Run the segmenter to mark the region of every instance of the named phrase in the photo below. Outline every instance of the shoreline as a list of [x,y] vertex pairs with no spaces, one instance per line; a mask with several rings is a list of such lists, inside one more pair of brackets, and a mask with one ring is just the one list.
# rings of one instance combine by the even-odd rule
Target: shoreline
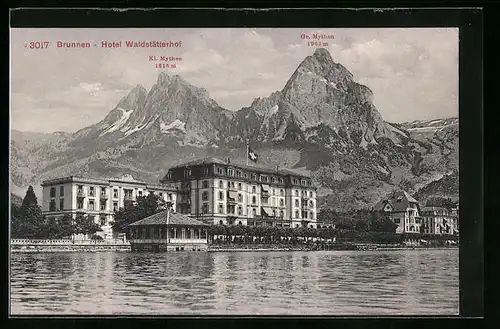
[[[449,249],[459,249],[459,246],[403,246],[397,245],[391,246],[383,245],[385,246],[342,245],[336,245],[326,249],[322,249],[311,247],[291,247],[270,247],[266,246],[256,247],[210,247],[205,251],[213,253],[220,252],[279,252],[290,251],[294,252],[303,251],[307,252],[322,251],[385,251],[408,250]],[[11,253],[46,253],[75,252],[132,252],[130,245],[122,245],[38,245],[10,246]],[[187,251],[178,251],[181,252],[189,252]]]

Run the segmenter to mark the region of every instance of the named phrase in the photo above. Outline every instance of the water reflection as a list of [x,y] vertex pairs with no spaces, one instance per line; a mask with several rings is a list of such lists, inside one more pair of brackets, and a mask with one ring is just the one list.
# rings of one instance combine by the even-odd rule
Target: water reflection
[[11,258],[11,310],[13,314],[312,314],[335,315],[384,314],[420,314],[429,315],[458,313],[458,250],[407,250],[403,251],[373,251],[217,253],[99,253],[13,254]]

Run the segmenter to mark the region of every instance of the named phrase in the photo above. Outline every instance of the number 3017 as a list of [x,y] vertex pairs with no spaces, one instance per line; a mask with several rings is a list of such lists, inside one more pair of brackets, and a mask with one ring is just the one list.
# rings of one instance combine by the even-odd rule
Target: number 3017
[[49,43],[48,41],[44,41],[42,42],[30,42],[29,44],[29,48],[32,49],[44,49],[48,48]]

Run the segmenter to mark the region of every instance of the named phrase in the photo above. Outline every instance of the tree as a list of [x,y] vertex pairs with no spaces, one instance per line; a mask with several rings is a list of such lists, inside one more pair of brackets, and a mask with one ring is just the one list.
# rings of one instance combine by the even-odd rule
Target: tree
[[60,218],[58,222],[59,234],[60,238],[70,237],[76,233],[77,228],[73,218],[71,214],[64,214],[64,216]]
[[370,228],[370,231],[377,232],[389,232],[394,233],[396,230],[397,226],[393,221],[388,218],[384,212],[380,211],[376,211],[372,212],[369,224]]
[[88,236],[92,236],[93,235],[97,232],[102,230],[100,226],[96,223],[87,215],[77,214],[76,216],[74,233],[79,234],[83,234]]
[[11,230],[12,236],[18,238],[40,238],[42,234],[42,230],[44,223],[44,217],[42,214],[41,208],[38,206],[37,199],[32,186],[30,184],[22,203],[18,210],[16,207],[10,209],[13,210],[11,219],[12,223]]
[[166,209],[169,205],[162,199],[158,195],[150,194],[146,196],[142,196],[138,197],[134,203],[127,203],[115,213],[114,218],[112,225],[114,232],[122,232],[122,233],[126,231],[126,226],[134,222],[152,215],[162,211]]

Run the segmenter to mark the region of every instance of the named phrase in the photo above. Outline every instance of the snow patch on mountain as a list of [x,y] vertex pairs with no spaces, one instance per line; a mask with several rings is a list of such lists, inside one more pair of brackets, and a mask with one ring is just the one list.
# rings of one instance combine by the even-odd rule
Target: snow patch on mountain
[[180,120],[177,119],[171,123],[167,125],[162,122],[160,124],[160,131],[164,133],[169,133],[170,130],[175,129],[181,130],[181,131],[185,133],[186,131],[185,127],[185,123]]
[[405,133],[393,126],[389,124],[385,125],[393,132],[403,136],[406,137],[408,137]]
[[278,105],[275,105],[271,107],[259,112],[256,112],[260,115],[264,117],[263,120],[262,125],[268,127],[269,125],[269,121],[272,116],[278,112]]
[[120,119],[115,122],[99,135],[99,137],[100,137],[108,133],[110,133],[116,131],[124,126],[128,120],[133,111],[132,110],[126,111],[125,109],[121,108],[117,108],[117,109],[122,111],[122,113],[120,117]]

